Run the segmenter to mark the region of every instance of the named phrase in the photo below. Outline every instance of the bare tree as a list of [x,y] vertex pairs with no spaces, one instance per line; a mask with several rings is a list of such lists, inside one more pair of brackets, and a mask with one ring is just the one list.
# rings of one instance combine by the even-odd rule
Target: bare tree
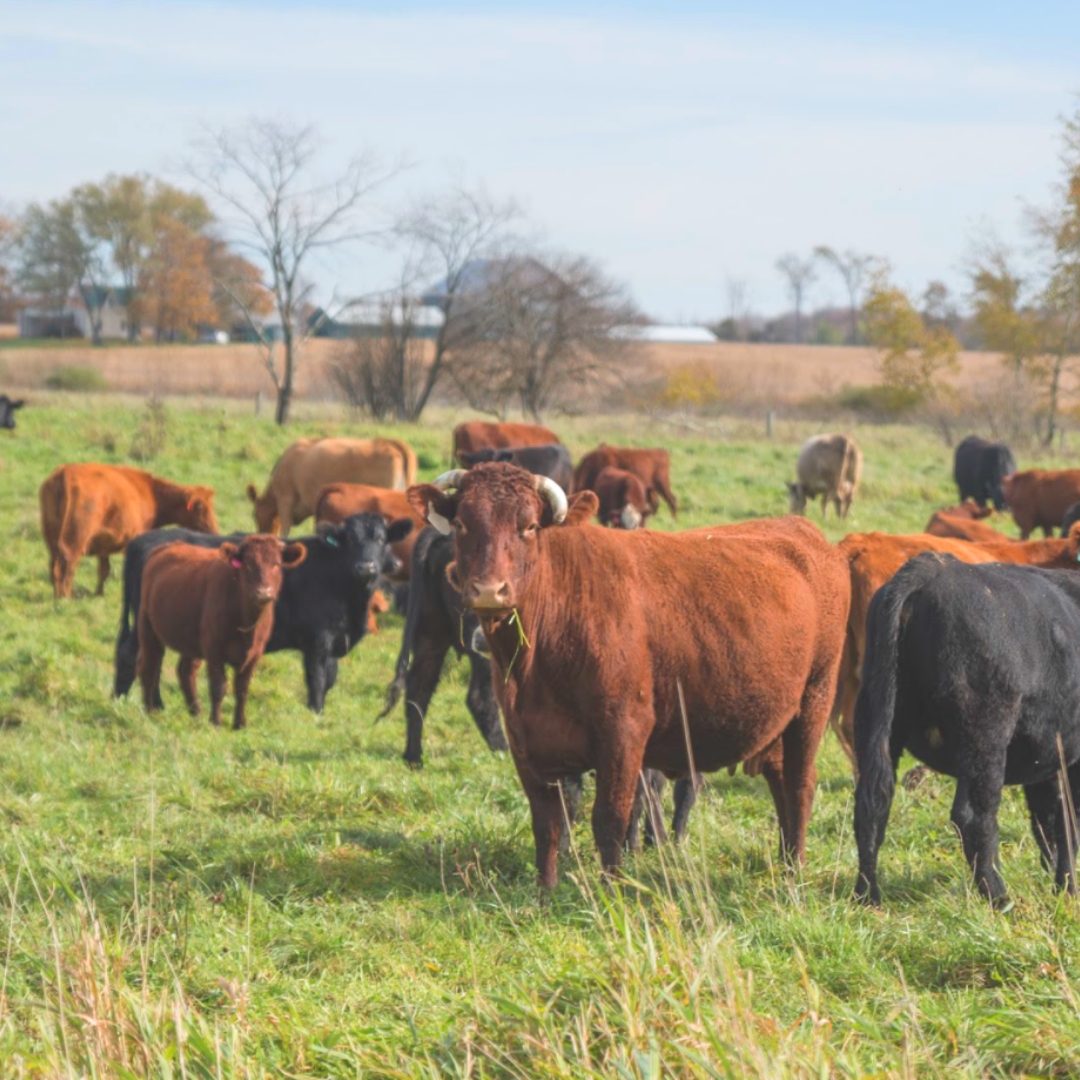
[[797,344],[802,340],[801,324],[803,303],[806,292],[816,278],[816,268],[812,259],[802,259],[793,253],[788,253],[776,261],[776,268],[786,279],[795,315],[794,337]]
[[539,421],[544,411],[581,393],[599,380],[612,374],[624,350],[625,340],[614,331],[640,322],[640,314],[621,286],[611,281],[588,258],[564,256],[540,257],[517,255],[498,261],[480,297],[472,303],[473,343],[465,356],[454,362],[454,380],[473,405],[504,414],[510,400],[516,398],[523,412]]
[[726,280],[726,287],[728,316],[734,340],[742,340],[745,335],[745,324],[749,311],[749,284],[746,278],[740,277],[728,276]]
[[861,309],[864,286],[877,261],[874,256],[856,252],[850,249],[841,253],[826,245],[819,245],[815,250],[815,255],[832,266],[841,278],[848,295],[849,309],[849,344],[859,343],[859,313]]
[[370,152],[354,158],[341,174],[329,180],[318,177],[315,170],[320,144],[315,127],[265,119],[252,119],[243,128],[209,131],[195,144],[196,156],[187,170],[227,211],[236,242],[264,269],[280,327],[280,344],[238,293],[234,298],[262,349],[265,365],[277,392],[276,423],[288,423],[302,347],[321,324],[356,303],[356,299],[331,302],[316,320],[308,320],[312,289],[305,272],[314,258],[347,244],[373,239],[377,231],[369,224],[372,196],[397,170],[383,167]]
[[458,185],[445,195],[430,197],[417,204],[397,225],[396,234],[409,245],[398,291],[399,303],[405,304],[410,281],[416,282],[424,272],[440,278],[423,299],[440,310],[443,318],[435,339],[433,355],[421,384],[411,401],[406,402],[406,386],[399,386],[398,416],[416,422],[428,403],[434,389],[456,357],[473,346],[479,323],[473,309],[486,289],[488,273],[512,240],[511,228],[522,212],[513,201],[498,202],[481,188],[471,189]]

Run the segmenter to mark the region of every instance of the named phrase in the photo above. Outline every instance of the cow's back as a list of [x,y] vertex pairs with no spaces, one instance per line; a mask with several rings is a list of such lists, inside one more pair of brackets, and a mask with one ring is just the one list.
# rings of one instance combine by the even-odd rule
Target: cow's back
[[156,634],[167,646],[184,655],[201,656],[201,635],[204,619],[216,619],[216,612],[208,611],[208,607],[223,607],[227,600],[230,571],[220,551],[181,544],[175,544],[156,548],[149,556],[143,569],[140,616],[149,620]]
[[46,520],[58,530],[59,540],[75,550],[86,550],[93,554],[106,554],[122,548],[131,538],[154,526],[157,509],[150,474],[129,467],[94,464],[75,464],[58,467],[42,486],[43,528]]
[[560,442],[558,436],[551,430],[541,425],[473,420],[465,422],[456,426],[453,433],[453,452],[456,459],[459,452],[471,453],[484,448],[505,448],[534,446]]
[[822,435],[813,437],[804,444],[798,457],[796,469],[798,481],[810,495],[838,490],[843,479],[849,439],[842,435]]

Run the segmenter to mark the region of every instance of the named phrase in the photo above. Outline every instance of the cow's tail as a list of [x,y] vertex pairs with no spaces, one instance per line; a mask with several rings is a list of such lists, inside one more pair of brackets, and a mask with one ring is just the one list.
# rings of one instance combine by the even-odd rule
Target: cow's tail
[[856,822],[879,823],[890,807],[895,785],[895,769],[892,752],[892,740],[897,701],[899,651],[906,606],[910,598],[936,570],[940,563],[938,558],[931,555],[911,560],[876,594],[869,607],[867,619],[867,634],[861,686],[855,710],[855,749],[859,778],[856,794]]
[[406,679],[413,652],[423,604],[425,569],[426,558],[431,545],[439,535],[435,529],[429,528],[422,532],[413,550],[410,571],[410,584],[401,646],[395,669],[395,677],[387,687],[384,707],[377,720],[383,719],[394,710],[406,688]]

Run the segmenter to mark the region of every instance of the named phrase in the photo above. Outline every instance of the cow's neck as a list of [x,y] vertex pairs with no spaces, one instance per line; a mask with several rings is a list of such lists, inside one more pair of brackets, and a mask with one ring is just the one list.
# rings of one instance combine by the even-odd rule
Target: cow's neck
[[180,505],[186,505],[188,494],[186,490],[178,485],[154,477],[153,482],[153,490],[156,507],[155,527],[174,523]]

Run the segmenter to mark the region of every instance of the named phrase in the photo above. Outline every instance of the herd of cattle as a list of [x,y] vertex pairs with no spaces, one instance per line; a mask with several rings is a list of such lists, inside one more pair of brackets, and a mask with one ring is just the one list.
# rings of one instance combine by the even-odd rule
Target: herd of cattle
[[[249,683],[263,652],[290,649],[302,653],[309,708],[321,711],[342,660],[370,630],[389,591],[406,613],[402,645],[383,716],[405,701],[407,763],[421,765],[424,718],[451,648],[472,665],[466,703],[485,743],[493,750],[509,749],[529,802],[540,882],[555,885],[559,850],[577,807],[584,772],[597,774],[592,826],[604,869],[616,871],[625,848],[636,848],[643,813],[647,838],[665,839],[658,801],[665,777],[675,781],[674,834],[682,836],[702,772],[738,767],[765,778],[776,807],[783,857],[801,863],[814,796],[818,745],[830,722],[856,772],[857,895],[879,902],[876,867],[903,750],[958,781],[952,815],[979,888],[995,902],[1005,897],[997,850],[997,810],[1003,784],[1023,784],[1038,848],[1060,887],[1074,889],[1071,836],[1061,777],[1080,795],[1080,524],[1080,470],[1018,471],[1009,448],[970,436],[956,449],[954,469],[961,505],[933,514],[922,535],[850,534],[834,546],[805,517],[791,516],[671,533],[642,529],[663,503],[677,516],[668,451],[600,446],[576,463],[552,431],[538,425],[471,422],[453,430],[453,468],[431,483],[416,484],[416,456],[403,441],[388,439],[301,439],[282,453],[263,492],[248,486],[258,533],[219,536],[212,489],[178,484],[132,468],[95,464],[61,465],[40,486],[42,526],[56,599],[71,596],[76,564],[85,555],[97,556],[99,595],[109,574],[109,555],[125,552],[122,619],[115,654],[115,694],[124,695],[138,678],[146,709],[161,709],[160,669],[167,648],[179,654],[178,681],[190,712],[197,715],[196,670],[208,665],[213,724],[220,723],[226,667],[234,668],[235,728],[244,726]],[[858,491],[863,455],[846,435],[823,435],[803,446],[789,494],[794,515],[817,497],[845,517]],[[1008,507],[1024,540],[1011,541],[984,519]],[[313,516],[317,533],[289,542],[290,529]]]

